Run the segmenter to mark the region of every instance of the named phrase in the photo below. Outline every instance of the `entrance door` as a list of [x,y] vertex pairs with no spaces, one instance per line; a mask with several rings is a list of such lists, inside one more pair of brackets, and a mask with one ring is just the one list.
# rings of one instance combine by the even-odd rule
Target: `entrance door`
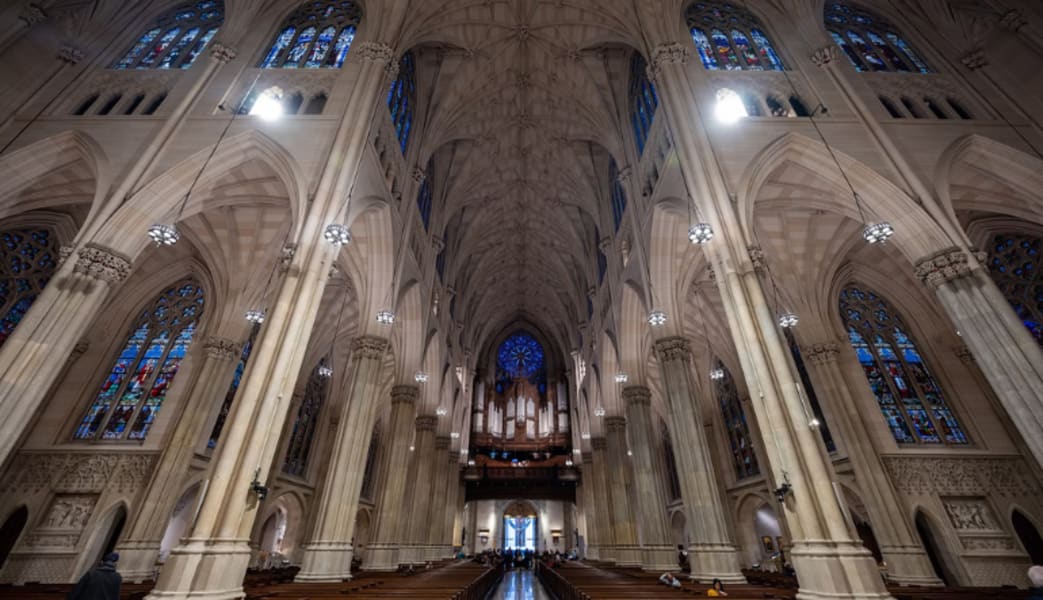
[[1037,529],[1028,518],[1019,511],[1015,510],[1012,515],[1012,523],[1014,530],[1034,565],[1039,565],[1043,564],[1043,539]]

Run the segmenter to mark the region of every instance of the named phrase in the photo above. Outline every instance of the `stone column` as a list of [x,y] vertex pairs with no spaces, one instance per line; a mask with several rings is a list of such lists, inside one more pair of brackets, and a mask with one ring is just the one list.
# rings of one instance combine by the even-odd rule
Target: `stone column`
[[451,439],[447,436],[436,436],[434,445],[435,449],[431,459],[432,465],[431,497],[426,514],[427,527],[421,527],[419,531],[426,534],[424,553],[424,561],[434,561],[448,556],[451,552],[446,549],[447,528],[446,509],[452,505],[449,501],[448,463],[445,459],[446,453],[450,447]]
[[153,578],[157,568],[156,561],[160,551],[160,545],[175,506],[180,497],[196,447],[211,412],[209,408],[220,403],[228,391],[241,353],[241,345],[228,339],[210,336],[204,342],[205,357],[191,386],[183,390],[184,405],[173,433],[167,442],[152,475],[142,501],[131,516],[125,534],[117,548],[121,556],[119,571],[125,580],[138,582]]
[[974,356],[1001,403],[1008,412],[1038,464],[1043,465],[1043,381],[1043,355],[1037,343],[1017,317],[1006,299],[976,259],[973,264],[965,251],[953,248],[921,261],[916,266],[916,274],[936,295]]
[[[874,447],[872,436],[857,407],[860,403],[857,394],[853,393],[838,363],[838,344],[832,340],[801,348],[806,366],[820,397],[827,399],[831,407],[832,427],[842,440],[860,486],[874,533],[887,566],[888,580],[900,585],[942,586],[906,515],[906,510],[900,501],[879,457],[879,448]],[[850,344],[843,344],[848,348],[843,354],[845,362],[858,363]],[[865,386],[864,379],[850,384]]]
[[466,545],[469,550],[469,554],[474,555],[478,553],[481,549],[478,539],[478,527],[477,514],[479,501],[475,500],[470,503],[470,511],[468,516],[467,529],[467,536]]
[[444,530],[441,542],[444,557],[450,557],[455,554],[454,547],[456,543],[458,528],[462,527],[462,513],[465,502],[464,489],[460,481],[458,453],[450,448],[446,457],[445,470],[445,479],[447,495],[443,516],[444,522]]
[[631,475],[630,460],[626,435],[626,419],[620,416],[610,416],[604,418],[607,434],[605,439],[607,448],[607,459],[606,464],[608,499],[612,511],[610,522],[614,535],[614,551],[616,562],[619,566],[638,567],[642,566],[640,545],[638,541],[633,507],[631,505],[628,488]]
[[325,477],[308,540],[303,546],[304,553],[300,570],[294,581],[314,582],[318,581],[331,582],[351,579],[352,545],[359,501],[373,428],[378,412],[379,402],[374,401],[379,391],[381,364],[387,345],[386,339],[366,336],[353,341],[350,361],[349,390],[343,401]]
[[725,582],[744,583],[737,547],[728,526],[727,510],[723,506],[712,456],[696,394],[697,387],[692,379],[690,342],[680,337],[671,337],[656,341],[655,346],[662,370],[669,407],[668,425],[670,432],[687,522],[694,536],[688,547],[692,579],[705,583],[717,578]]
[[400,549],[407,529],[406,524],[409,516],[406,512],[411,505],[413,493],[406,495],[411,451],[409,450],[416,403],[420,389],[414,385],[395,385],[391,392],[392,407],[389,423],[388,452],[384,489],[381,496],[374,535],[365,555],[365,569],[372,571],[394,571],[398,568]]
[[612,507],[609,496],[607,457],[607,440],[603,437],[593,437],[591,443],[592,484],[594,525],[597,533],[599,560],[613,563],[617,561],[616,542],[615,532],[612,527]]
[[583,557],[597,560],[601,559],[600,545],[601,545],[600,533],[597,528],[596,519],[597,502],[595,498],[594,483],[595,478],[592,454],[587,452],[582,454],[582,481],[579,489],[580,493],[581,512],[585,525],[586,535],[584,541]]
[[280,437],[290,406],[290,401],[337,249],[322,238],[327,224],[342,221],[347,197],[368,143],[368,122],[383,95],[394,53],[389,47],[371,42],[356,42],[362,61],[315,194],[302,223],[296,251],[244,377],[242,386],[211,464],[210,476],[197,520],[191,532],[171,554],[148,600],[175,599],[239,600],[243,595],[242,582],[250,557],[249,538],[260,502],[258,492],[266,492]]
[[410,491],[406,498],[406,513],[402,516],[406,523],[400,540],[403,544],[398,561],[402,563],[424,564],[427,552],[426,547],[429,531],[433,526],[430,515],[434,490],[434,474],[436,467],[436,448],[435,431],[438,419],[436,415],[422,415],[415,418],[415,451],[411,457],[414,463],[414,474],[411,478]]
[[658,483],[653,441],[656,437],[651,414],[651,392],[647,387],[632,385],[624,388],[622,394],[630,437],[632,454],[631,459],[635,501],[634,512],[641,535],[642,557],[642,568],[647,571],[660,572],[672,570],[677,566],[676,555],[669,541],[669,526],[667,522],[666,502],[662,495],[662,488]]
[[770,456],[770,479],[785,492],[782,506],[794,539],[790,557],[800,579],[800,597],[862,600],[890,598],[870,554],[853,536],[834,489],[835,474],[815,431],[808,426],[797,379],[790,365],[791,359],[747,249],[752,241],[745,239],[721,169],[700,116],[701,107],[685,67],[691,54],[690,42],[661,44],[653,49],[648,72],[655,81],[675,139],[680,166],[691,186],[692,202],[697,202],[700,214],[716,233],[715,239],[704,247],[713,267],[731,333],[751,397],[751,405]]

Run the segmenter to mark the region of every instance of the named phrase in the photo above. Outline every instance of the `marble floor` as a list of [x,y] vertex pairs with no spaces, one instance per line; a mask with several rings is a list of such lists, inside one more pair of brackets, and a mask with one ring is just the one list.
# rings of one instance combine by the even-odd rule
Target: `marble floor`
[[491,596],[491,600],[551,600],[551,596],[548,595],[531,570],[520,569],[507,572],[495,593]]

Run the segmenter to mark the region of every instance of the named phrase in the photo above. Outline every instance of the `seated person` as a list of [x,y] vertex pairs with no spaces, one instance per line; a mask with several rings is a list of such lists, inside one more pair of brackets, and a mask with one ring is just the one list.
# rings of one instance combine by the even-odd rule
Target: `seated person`
[[712,582],[712,586],[707,592],[707,597],[722,597],[729,595],[724,590],[723,584],[720,580],[715,578]]
[[662,574],[658,580],[662,584],[675,588],[681,588],[681,582],[669,572],[667,572]]

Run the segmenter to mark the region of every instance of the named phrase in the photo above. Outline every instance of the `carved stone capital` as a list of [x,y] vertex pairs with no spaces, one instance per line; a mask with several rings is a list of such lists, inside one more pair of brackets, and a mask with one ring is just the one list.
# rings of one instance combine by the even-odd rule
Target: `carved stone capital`
[[617,174],[617,181],[622,184],[627,182],[630,178],[632,174],[632,168],[629,166],[625,166],[620,168]]
[[237,51],[234,47],[218,42],[214,42],[210,48],[210,57],[223,64],[227,64],[237,57]]
[[59,50],[57,57],[60,60],[71,65],[75,65],[81,62],[84,57],[84,53],[77,48],[71,45],[63,45]]
[[1000,26],[1009,31],[1016,33],[1027,24],[1027,20],[1023,16],[1020,11],[1013,9],[1006,12],[1000,21]]
[[383,63],[385,71],[389,79],[394,80],[397,76],[399,68],[398,63],[395,59],[395,51],[391,46],[378,42],[367,41],[357,44],[357,48],[353,48],[353,52],[359,57],[364,60],[379,63]]
[[753,268],[757,271],[764,271],[766,267],[765,257],[765,253],[759,246],[751,245],[747,249]]
[[969,275],[971,271],[968,262],[968,257],[963,250],[953,247],[918,262],[915,267],[915,276],[931,288],[937,288],[950,281]]
[[415,404],[419,396],[419,388],[415,385],[396,385],[392,387],[391,394],[391,398],[392,404]]
[[417,431],[434,431],[437,425],[438,418],[433,415],[420,415],[415,418],[415,426]]
[[235,342],[228,339],[215,336],[209,336],[204,342],[204,349],[208,358],[221,361],[232,361],[236,359],[240,356],[241,350],[240,346]]
[[684,45],[675,42],[658,45],[651,53],[651,59],[646,69],[646,75],[650,81],[655,81],[662,72],[666,64],[686,64],[691,53],[688,47],[690,44]]
[[955,348],[955,353],[958,358],[966,365],[970,366],[976,364],[976,360],[973,354],[969,348],[965,345]]
[[983,48],[979,48],[970,51],[960,57],[960,61],[970,70],[977,70],[990,64]]
[[592,437],[590,441],[592,449],[597,450],[603,451],[607,449],[607,442],[606,438],[602,437]]
[[690,360],[692,355],[690,345],[687,339],[677,336],[659,339],[653,344],[657,355],[662,362],[678,361],[682,361],[686,362]]
[[59,253],[58,266],[62,266],[75,250],[75,246],[69,245],[61,245],[58,250]]
[[612,238],[606,237],[599,240],[598,245],[599,249],[602,253],[607,255],[610,251],[612,247]]
[[123,282],[131,273],[131,260],[109,249],[94,245],[89,245],[80,249],[77,253],[77,260],[73,271],[80,275],[105,282],[109,284],[117,284]]
[[382,358],[388,346],[388,342],[386,339],[374,336],[361,336],[353,339],[351,350],[353,358],[378,360]]
[[834,342],[830,341],[828,342],[816,343],[803,347],[801,350],[803,357],[809,362],[816,365],[821,365],[836,362],[838,351],[838,345]]
[[626,419],[621,416],[608,416],[604,418],[604,423],[607,431],[612,432],[621,432],[625,431]]
[[649,388],[645,386],[627,386],[622,391],[622,397],[626,405],[649,406],[651,402],[651,392]]
[[707,265],[707,270],[709,279],[712,283],[716,281],[716,273],[712,265]]
[[839,53],[837,46],[834,44],[828,44],[817,49],[812,53],[811,58],[812,62],[817,66],[823,68],[827,67],[838,59]]
[[85,340],[81,340],[75,344],[72,351],[72,357],[77,358],[82,355],[86,353],[89,348],[89,342]]
[[31,2],[25,4],[19,13],[18,19],[24,22],[27,27],[33,27],[46,19],[47,15],[43,8],[36,4]]
[[451,438],[447,436],[437,436],[435,439],[435,446],[436,450],[442,451],[447,450],[450,446],[451,442]]
[[426,175],[424,171],[419,167],[414,167],[411,176],[413,181],[418,184],[422,184],[426,179]]
[[431,242],[433,250],[436,254],[440,254],[445,248],[445,242],[444,238],[437,236],[432,236]]
[[280,255],[280,271],[285,272],[289,270],[296,252],[297,246],[295,243],[287,243],[281,248]]

